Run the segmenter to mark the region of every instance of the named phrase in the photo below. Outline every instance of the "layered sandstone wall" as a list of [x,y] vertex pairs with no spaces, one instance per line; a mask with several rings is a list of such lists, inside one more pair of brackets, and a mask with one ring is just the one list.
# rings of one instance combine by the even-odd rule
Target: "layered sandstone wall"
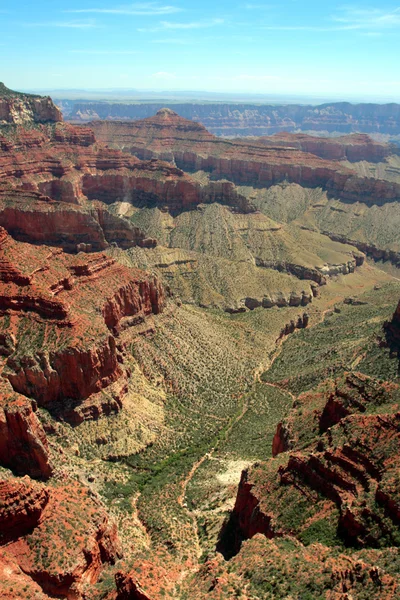
[[[261,140],[222,140],[212,135],[202,126],[186,120],[170,110],[162,109],[153,117],[131,123],[122,122],[96,121],[90,124],[98,139],[117,148],[127,151],[143,160],[153,158],[172,161],[184,171],[205,171],[211,173],[212,178],[225,178],[236,184],[268,187],[274,184],[286,181],[308,187],[322,187],[334,196],[349,202],[361,201],[369,205],[395,201],[400,198],[400,184],[383,180],[361,177],[354,171],[339,164],[337,159],[321,158],[322,150],[318,151],[318,143],[329,153],[330,142],[321,142],[308,138],[293,145],[279,139]],[[367,136],[356,136],[355,142],[342,142],[343,153],[348,151],[353,159],[364,154],[373,154],[376,159],[390,151],[388,146],[373,143]],[[314,152],[305,151],[302,142]],[[353,147],[358,149],[358,154],[351,151]]]
[[186,119],[202,123],[208,130],[217,135],[266,135],[284,131],[294,131],[300,129],[307,131],[312,130],[349,133],[354,132],[376,132],[395,135],[400,134],[400,105],[395,103],[383,105],[377,104],[365,104],[333,103],[314,106],[308,105],[261,105],[233,103],[207,103],[163,104],[134,104],[87,102],[76,102],[67,118],[76,121],[89,121],[94,119],[121,120],[136,120],[150,117],[166,106]]

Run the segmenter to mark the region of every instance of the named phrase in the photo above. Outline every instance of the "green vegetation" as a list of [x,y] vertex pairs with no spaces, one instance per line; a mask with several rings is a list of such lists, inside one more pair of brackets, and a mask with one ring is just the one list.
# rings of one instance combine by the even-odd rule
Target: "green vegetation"
[[42,96],[38,95],[32,94],[22,92],[14,91],[6,87],[4,83],[0,82],[0,99],[1,97],[10,98],[39,98]]
[[326,378],[337,376],[354,368],[369,375],[386,380],[395,380],[398,375],[398,361],[392,356],[387,348],[381,347],[380,340],[384,337],[382,328],[384,321],[391,318],[398,299],[400,287],[397,283],[385,285],[381,290],[374,290],[361,297],[366,304],[358,306],[340,305],[340,312],[327,317],[324,322],[312,328],[301,331],[286,341],[282,352],[269,371],[262,376],[263,380],[280,384],[297,394],[310,389]]

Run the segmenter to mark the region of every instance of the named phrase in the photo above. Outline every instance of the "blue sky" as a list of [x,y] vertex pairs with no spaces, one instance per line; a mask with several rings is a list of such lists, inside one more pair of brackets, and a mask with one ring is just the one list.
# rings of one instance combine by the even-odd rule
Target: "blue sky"
[[288,94],[391,99],[400,101],[400,0],[369,3],[344,4],[327,0],[285,0],[269,2],[224,0],[171,0],[122,4],[108,0],[55,0],[18,1],[0,0],[0,78],[11,88],[129,88],[163,90],[199,90],[277,94]]

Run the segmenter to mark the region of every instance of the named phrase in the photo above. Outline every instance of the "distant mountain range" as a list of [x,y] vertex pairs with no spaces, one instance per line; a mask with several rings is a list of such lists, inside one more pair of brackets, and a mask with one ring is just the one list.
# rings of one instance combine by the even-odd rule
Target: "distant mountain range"
[[95,120],[135,120],[150,117],[163,107],[171,108],[184,118],[200,122],[212,133],[229,137],[255,135],[266,135],[284,131],[293,132],[297,131],[316,132],[321,134],[364,133],[387,136],[394,138],[400,135],[400,104],[353,104],[345,102],[318,104],[282,104],[228,103],[181,101],[143,100],[118,102],[108,101],[76,101],[59,99],[56,104],[62,109],[65,119],[76,122],[85,122]]

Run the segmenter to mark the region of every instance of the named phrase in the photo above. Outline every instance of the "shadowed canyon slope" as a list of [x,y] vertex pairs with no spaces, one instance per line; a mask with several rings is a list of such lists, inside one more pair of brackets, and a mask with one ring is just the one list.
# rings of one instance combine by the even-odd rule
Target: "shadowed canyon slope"
[[[267,138],[229,141],[218,139],[198,123],[183,119],[167,109],[142,122],[94,122],[90,126],[62,123],[51,100],[4,91],[8,122],[0,127],[0,594],[4,599],[131,600],[181,599],[306,600],[395,599],[399,593],[399,309],[400,285],[396,267],[400,241],[397,212],[400,185],[393,148],[362,135],[341,137],[334,141],[287,134]],[[46,118],[37,106],[48,106]]]

